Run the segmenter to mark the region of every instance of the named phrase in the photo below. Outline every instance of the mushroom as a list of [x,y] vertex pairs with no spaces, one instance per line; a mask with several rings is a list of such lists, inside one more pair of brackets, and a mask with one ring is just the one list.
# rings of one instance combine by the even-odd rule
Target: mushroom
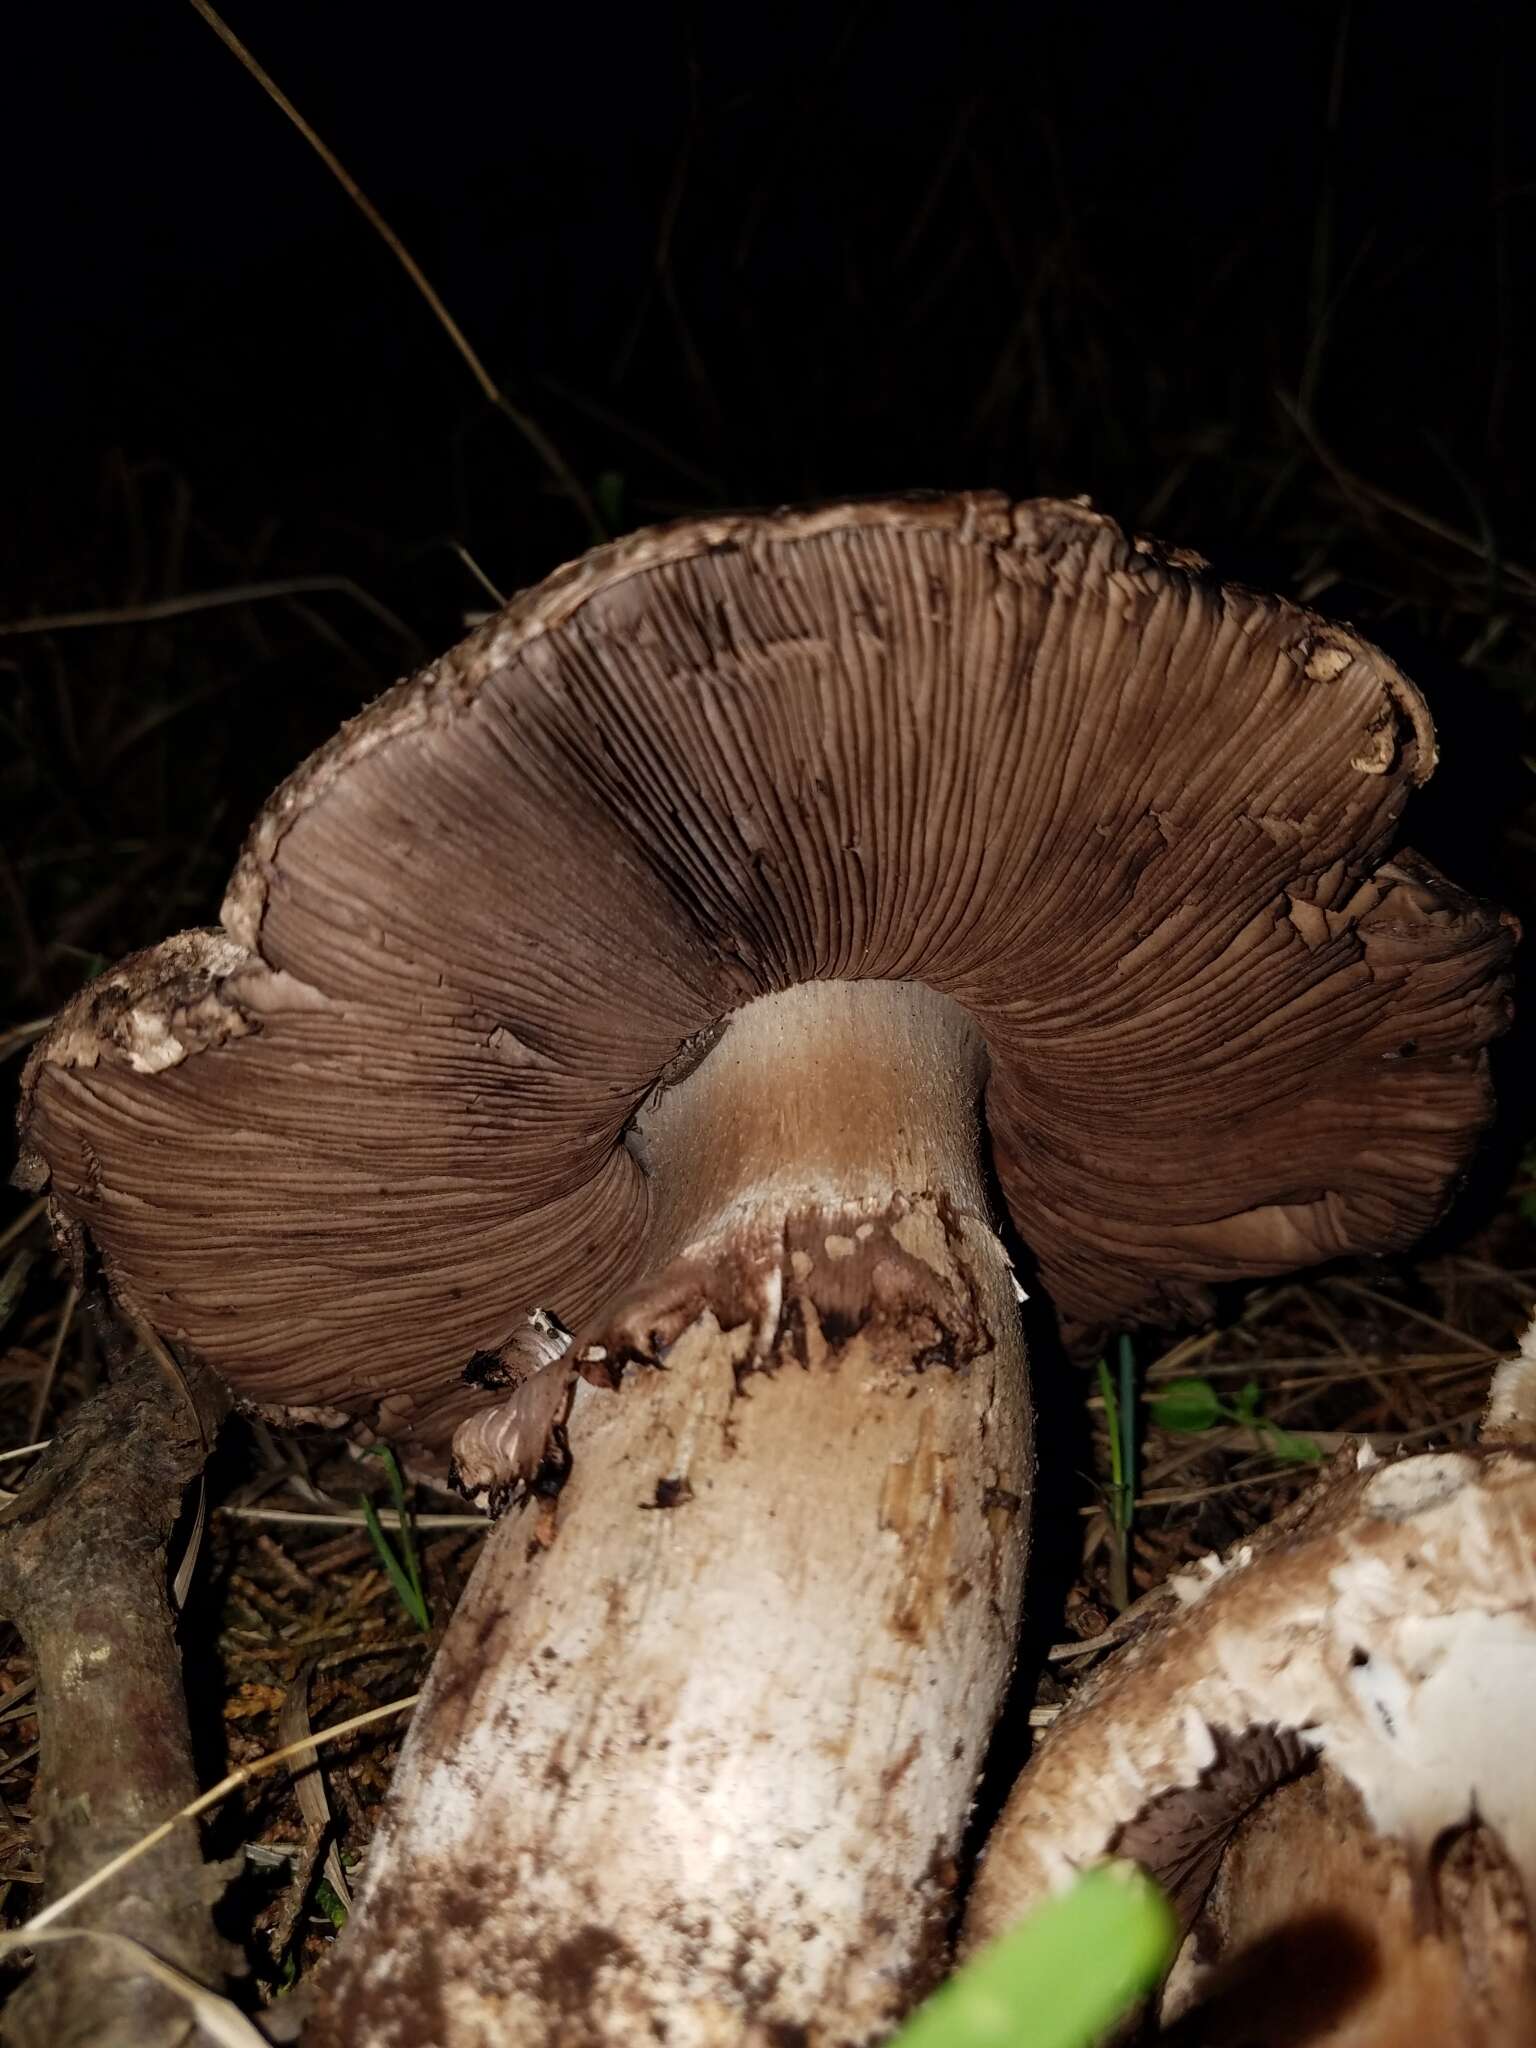
[[1518,2048],[1536,2038],[1536,1767],[1530,1746],[1536,1687],[1536,1452],[1498,1443],[1380,1462],[1368,1448],[1341,1454],[1332,1473],[1265,1532],[1171,1583],[1135,1640],[1086,1681],[1019,1780],[988,1842],[967,1913],[967,1946],[995,1937],[1082,1868],[1110,1855],[1135,1859],[1167,1887],[1188,1933],[1160,2001],[1160,2036],[1205,2048],[1387,2048],[1411,2041],[1471,2048]]
[[461,1480],[502,1513],[438,1657],[314,2034],[321,2043],[856,2043],[878,2038],[940,1967],[965,1821],[1014,1652],[1032,1465],[1018,1290],[999,1230],[1012,1221],[1069,1326],[1200,1313],[1211,1283],[1409,1241],[1437,1215],[1490,1109],[1483,1046],[1503,1021],[1508,924],[1389,843],[1405,798],[1434,765],[1426,708],[1392,663],[1342,626],[1212,580],[1197,558],[1130,539],[1087,506],[977,494],[709,518],[630,537],[561,571],[353,721],[273,798],[252,828],[215,932],[182,936],[94,983],[37,1051],[23,1083],[26,1170],[117,1295],[271,1412],[341,1414],[429,1462],[457,1436]]

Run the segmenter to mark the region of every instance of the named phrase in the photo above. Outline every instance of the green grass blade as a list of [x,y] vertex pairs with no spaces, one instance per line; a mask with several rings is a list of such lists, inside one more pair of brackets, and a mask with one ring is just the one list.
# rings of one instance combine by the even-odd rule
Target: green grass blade
[[989,1946],[942,1986],[896,2036],[891,2048],[1090,2048],[1158,1982],[1176,1950],[1176,1924],[1170,1907],[1158,1888],[1132,1864],[1104,1864],[1084,1874],[1069,1891],[1047,1902],[1018,1927]]
[[384,1463],[394,1506],[398,1517],[401,1549],[406,1570],[424,1618],[421,1623],[424,1630],[429,1627],[429,1610],[422,1582],[414,1533],[413,1518],[408,1507],[405,1486],[396,1457],[389,1445],[379,1445],[374,1452]]
[[1122,1333],[1119,1339],[1119,1421],[1123,1448],[1121,1481],[1125,1503],[1125,1526],[1128,1532],[1133,1518],[1137,1479],[1136,1463],[1138,1406],[1136,1395],[1136,1373],[1134,1343],[1129,1333]]
[[424,1633],[429,1630],[430,1622],[425,1602],[419,1586],[414,1584],[386,1537],[372,1502],[365,1497],[362,1503],[365,1520],[371,1539],[401,1603],[416,1624]]
[[1109,1498],[1110,1530],[1110,1596],[1116,1612],[1123,1612],[1130,1600],[1130,1534],[1133,1518],[1134,1497],[1127,1476],[1126,1443],[1134,1437],[1134,1418],[1128,1423],[1104,1357],[1097,1361],[1098,1384],[1106,1412],[1111,1468],[1111,1482]]
[[1119,1417],[1118,1397],[1105,1360],[1101,1357],[1097,1362],[1097,1376],[1100,1394],[1105,1406],[1111,1467],[1111,1487],[1113,1498],[1113,1511],[1116,1527],[1122,1527],[1121,1517],[1123,1510],[1122,1496],[1124,1491],[1123,1440]]

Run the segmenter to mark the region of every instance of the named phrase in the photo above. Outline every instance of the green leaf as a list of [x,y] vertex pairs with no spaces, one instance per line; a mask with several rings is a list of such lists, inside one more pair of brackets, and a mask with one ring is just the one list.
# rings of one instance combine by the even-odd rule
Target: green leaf
[[1198,1378],[1184,1378],[1167,1382],[1150,1405],[1151,1420],[1165,1430],[1182,1433],[1199,1433],[1212,1427],[1221,1416],[1221,1402],[1210,1381]]
[[1176,1922],[1159,1889],[1134,1865],[1122,1862],[1099,1866],[1080,1877],[1070,1890],[1042,1905],[1021,1925],[983,1950],[934,1994],[897,2035],[891,2048],[1089,2048],[1158,1982],[1170,1962],[1176,1945]]
[[1275,1456],[1283,1461],[1302,1463],[1321,1463],[1323,1456],[1322,1448],[1308,1436],[1293,1433],[1272,1422],[1266,1422],[1264,1426],[1270,1449]]

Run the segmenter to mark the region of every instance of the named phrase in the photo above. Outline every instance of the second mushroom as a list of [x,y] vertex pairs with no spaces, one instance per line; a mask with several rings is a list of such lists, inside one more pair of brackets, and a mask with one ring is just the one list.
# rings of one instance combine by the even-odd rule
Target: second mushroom
[[187,934],[101,978],[59,1023],[28,1069],[23,1115],[27,1170],[118,1297],[271,1414],[344,1416],[429,1464],[455,1439],[462,1481],[501,1513],[436,1664],[310,2040],[393,2048],[501,2043],[856,2044],[878,2040],[941,1969],[967,1815],[1013,1658],[1032,1487],[1029,1405],[1010,1233],[1073,1329],[1198,1311],[1210,1283],[1410,1241],[1437,1215],[1489,1109],[1483,1047],[1502,1022],[1505,924],[1390,844],[1404,800],[1434,764],[1425,706],[1384,655],[1291,604],[1230,589],[1079,505],[975,495],[702,520],[629,538],[562,571],[361,715],[277,793],[255,824],[214,933]]

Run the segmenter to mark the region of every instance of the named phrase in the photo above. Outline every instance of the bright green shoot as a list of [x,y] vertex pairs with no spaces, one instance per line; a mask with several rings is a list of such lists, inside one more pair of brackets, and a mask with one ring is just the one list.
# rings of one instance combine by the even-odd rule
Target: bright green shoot
[[1119,1612],[1130,1603],[1129,1576],[1130,1535],[1134,1519],[1136,1439],[1135,1356],[1131,1338],[1123,1333],[1119,1341],[1119,1374],[1117,1387],[1102,1356],[1097,1363],[1097,1379],[1106,1414],[1111,1464],[1109,1507],[1112,1536],[1111,1555],[1111,1597]]
[[371,1539],[403,1607],[424,1634],[430,1627],[430,1610],[424,1593],[412,1524],[403,1479],[393,1452],[388,1446],[379,1445],[369,1453],[384,1462],[397,1521],[400,1548],[398,1555],[386,1536],[371,1500],[363,1500],[363,1511]]
[[1102,1865],[1083,1874],[1068,1891],[1042,1905],[1021,1925],[984,1949],[931,1997],[894,2039],[892,2048],[1091,2048],[1159,1982],[1176,1950],[1176,1922],[1164,1895],[1136,1866],[1123,1862]]
[[1231,1402],[1223,1399],[1209,1380],[1187,1377],[1168,1382],[1150,1404],[1151,1420],[1161,1428],[1178,1433],[1199,1434],[1224,1421],[1245,1427],[1264,1437],[1271,1452],[1284,1462],[1319,1463],[1323,1452],[1311,1438],[1288,1431],[1260,1412],[1261,1391],[1256,1380],[1247,1381]]

